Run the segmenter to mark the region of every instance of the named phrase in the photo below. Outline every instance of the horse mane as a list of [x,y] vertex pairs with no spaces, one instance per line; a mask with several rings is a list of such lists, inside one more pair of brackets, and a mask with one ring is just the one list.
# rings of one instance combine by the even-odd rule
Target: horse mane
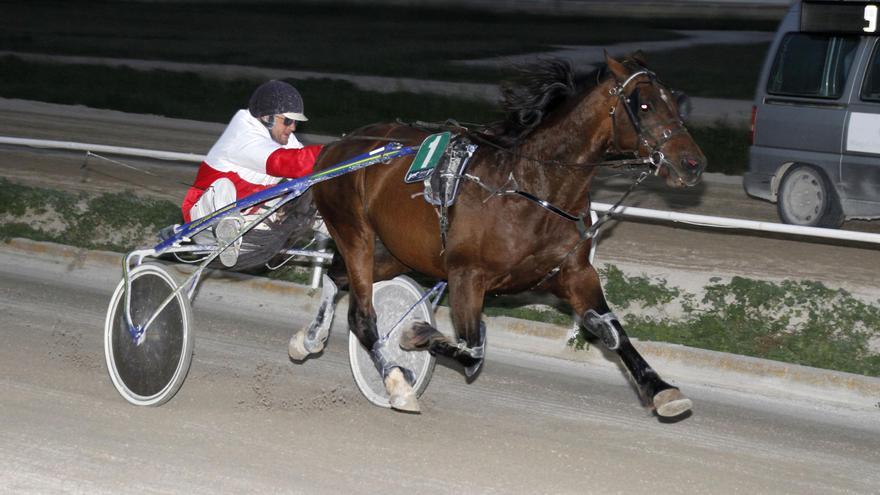
[[579,76],[575,74],[570,62],[564,59],[550,58],[529,65],[517,67],[518,73],[514,79],[500,83],[502,97],[501,107],[505,115],[504,119],[489,126],[487,130],[488,137],[500,145],[507,147],[514,146],[543,122],[556,110],[575,97],[596,86],[606,73],[606,68],[604,64],[597,69],[587,74]]

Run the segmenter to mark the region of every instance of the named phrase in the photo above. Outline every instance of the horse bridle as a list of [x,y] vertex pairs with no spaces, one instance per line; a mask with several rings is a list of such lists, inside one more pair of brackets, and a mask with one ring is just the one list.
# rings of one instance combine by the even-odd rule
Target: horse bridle
[[[642,69],[630,74],[623,82],[619,82],[609,90],[609,94],[617,97],[616,102],[609,111],[609,115],[612,120],[612,145],[616,154],[632,153],[637,158],[631,159],[603,161],[588,165],[595,166],[634,166],[647,165],[657,174],[664,163],[668,163],[661,149],[675,135],[688,132],[680,118],[659,123],[665,125],[671,122],[673,126],[665,127],[659,139],[652,133],[644,130],[640,119],[633,108],[638,102],[638,87],[628,97],[625,93],[626,87],[640,76],[646,75],[651,85],[656,85],[656,74],[646,69]],[[514,181],[514,188],[490,188],[477,177],[470,174],[464,174],[464,178],[476,183],[491,193],[490,198],[497,195],[518,195],[565,219],[576,223],[582,239],[585,240],[594,236],[598,228],[635,188],[647,177],[648,173],[643,172],[617,202],[598,222],[587,229],[584,224],[585,214],[575,215],[529,193],[518,189],[512,175],[508,182]],[[616,131],[616,109],[622,105],[637,135],[636,149],[628,151],[621,150],[618,145]],[[643,145],[648,151],[647,157],[639,157],[639,151]],[[545,162],[547,161],[526,157],[532,161]],[[504,151],[511,152],[511,150],[498,147]],[[586,164],[574,164],[582,167]],[[664,97],[664,102],[669,106]]]
[[[660,123],[664,128],[659,138],[652,132],[644,129],[637,111],[639,107],[639,88],[637,87],[627,96],[625,92],[627,86],[638,77],[644,75],[648,77],[648,83],[656,87],[657,78],[655,73],[646,69],[642,69],[631,74],[623,81],[609,89],[609,94],[617,98],[615,104],[609,109],[609,115],[612,121],[612,151],[618,154],[633,153],[637,158],[642,145],[648,150],[647,156],[643,158],[654,170],[655,174],[659,173],[661,166],[667,162],[661,148],[675,136],[687,132],[681,119],[677,119],[666,121]],[[617,108],[623,107],[636,134],[637,138],[636,150],[621,150],[617,136]],[[669,103],[661,94],[661,97],[668,108]],[[671,122],[672,126],[664,127]],[[672,113],[677,115],[677,111]]]

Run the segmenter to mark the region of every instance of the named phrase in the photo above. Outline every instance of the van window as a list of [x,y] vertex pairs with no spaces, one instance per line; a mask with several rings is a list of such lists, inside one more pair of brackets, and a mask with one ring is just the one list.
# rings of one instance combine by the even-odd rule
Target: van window
[[789,33],[782,39],[768,83],[768,94],[825,98],[838,98],[842,95],[859,40],[856,36],[836,36],[799,33]]
[[861,95],[862,100],[871,101],[880,101],[880,45],[877,45],[869,63],[866,80]]

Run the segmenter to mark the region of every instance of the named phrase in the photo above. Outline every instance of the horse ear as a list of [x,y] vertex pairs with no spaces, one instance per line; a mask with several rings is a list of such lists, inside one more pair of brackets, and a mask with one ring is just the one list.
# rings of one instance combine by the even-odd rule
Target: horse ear
[[606,64],[608,68],[615,77],[616,79],[621,80],[626,79],[628,72],[624,65],[608,55],[607,50],[605,53],[605,58]]
[[647,61],[646,54],[640,49],[630,55],[630,58],[644,68],[647,68]]

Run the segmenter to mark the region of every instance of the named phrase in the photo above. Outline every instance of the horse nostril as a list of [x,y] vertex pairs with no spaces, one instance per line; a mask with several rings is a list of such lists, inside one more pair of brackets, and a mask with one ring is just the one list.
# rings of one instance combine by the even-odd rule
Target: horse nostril
[[697,160],[692,158],[684,158],[683,161],[686,168],[695,169],[700,168],[701,163]]

